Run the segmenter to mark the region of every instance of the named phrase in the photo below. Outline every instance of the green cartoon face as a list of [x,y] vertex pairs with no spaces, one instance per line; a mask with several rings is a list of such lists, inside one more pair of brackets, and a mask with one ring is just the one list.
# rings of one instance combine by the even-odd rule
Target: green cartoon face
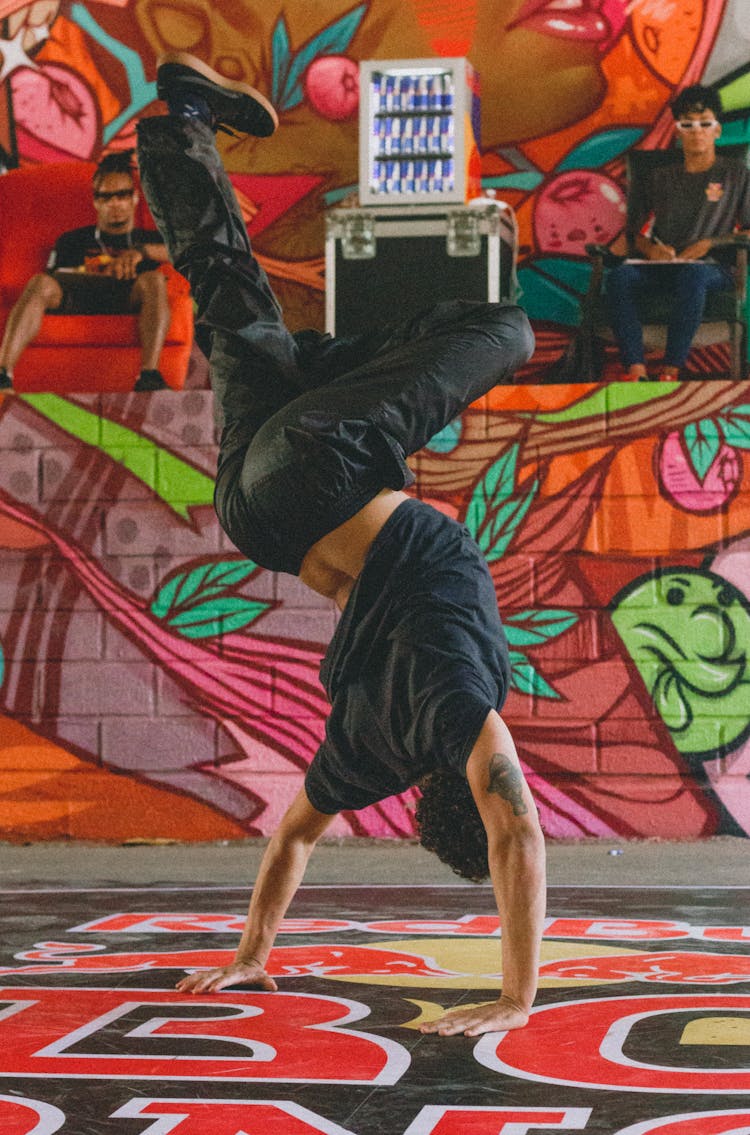
[[680,753],[692,755],[713,754],[720,747],[731,751],[747,734],[750,721],[750,674],[747,661],[750,650],[750,604],[736,587],[708,570],[676,569],[644,577],[614,597],[612,619]]

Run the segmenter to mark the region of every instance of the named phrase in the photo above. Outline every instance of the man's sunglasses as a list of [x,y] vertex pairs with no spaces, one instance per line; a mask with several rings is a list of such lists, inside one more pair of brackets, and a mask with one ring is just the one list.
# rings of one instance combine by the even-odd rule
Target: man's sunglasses
[[112,200],[125,201],[133,196],[134,191],[132,188],[108,192],[102,191],[94,191],[94,200],[101,202],[107,202]]
[[677,121],[676,126],[680,132],[688,132],[700,130],[708,130],[713,128],[719,124],[716,119],[710,119],[694,120],[686,119]]

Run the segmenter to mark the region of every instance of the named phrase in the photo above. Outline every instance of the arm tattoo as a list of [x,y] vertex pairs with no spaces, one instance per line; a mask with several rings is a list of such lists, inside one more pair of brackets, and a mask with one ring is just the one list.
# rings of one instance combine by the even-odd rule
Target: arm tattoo
[[523,778],[520,768],[508,757],[500,753],[496,753],[491,758],[489,764],[489,777],[487,792],[496,794],[509,802],[515,816],[527,814],[528,809],[523,797]]

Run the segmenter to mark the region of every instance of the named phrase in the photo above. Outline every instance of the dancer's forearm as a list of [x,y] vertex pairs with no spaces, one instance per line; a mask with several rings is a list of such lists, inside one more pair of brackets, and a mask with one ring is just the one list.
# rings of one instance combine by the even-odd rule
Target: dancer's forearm
[[290,835],[284,833],[283,824],[271,840],[265,852],[253,890],[245,926],[236,954],[236,962],[243,963],[254,960],[264,967],[283,918],[303,878],[306,867],[318,837],[303,836],[298,833]]
[[490,872],[502,927],[502,995],[520,1010],[528,1015],[537,992],[540,947],[545,913],[545,858],[543,837],[537,826],[530,826],[527,831],[506,837],[490,848],[489,855]]
[[179,992],[194,993],[217,992],[231,985],[247,984],[269,991],[276,990],[276,982],[266,971],[266,963],[281,922],[301,881],[313,848],[333,818],[313,809],[303,788],[288,810],[265,851],[253,892],[243,933],[233,962],[226,966],[208,970],[199,970],[187,975],[176,984]]

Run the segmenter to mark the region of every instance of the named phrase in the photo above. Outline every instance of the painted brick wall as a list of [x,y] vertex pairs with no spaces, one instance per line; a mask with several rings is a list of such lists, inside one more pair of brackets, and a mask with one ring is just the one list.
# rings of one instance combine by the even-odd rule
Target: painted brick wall
[[[294,793],[322,734],[326,708],[316,669],[337,617],[334,607],[294,580],[249,567],[220,532],[211,505],[215,429],[211,394],[199,388],[146,396],[6,396],[0,405],[0,791],[1,838],[212,839],[269,833]],[[550,835],[691,837],[748,830],[750,587],[749,383],[695,382],[667,386],[612,383],[596,386],[522,386],[495,391],[415,458],[418,494],[468,524],[488,557],[513,654],[514,682],[505,710]],[[401,837],[412,832],[413,794],[336,821],[336,832]]]
[[[322,734],[326,708],[315,673],[337,615],[294,582],[245,568],[218,529],[210,504],[215,454],[211,398],[198,380],[179,395],[3,398],[0,413],[0,838],[231,838],[272,829]],[[417,458],[417,491],[473,528],[487,554],[513,651],[514,685],[505,707],[549,833],[567,836],[688,835],[750,830],[747,657],[750,653],[748,463],[750,419],[748,384],[693,381],[676,388],[610,383],[597,387],[532,385],[493,394]],[[246,78],[275,101],[282,125],[272,141],[218,139],[247,224],[292,327],[323,325],[323,215],[353,190],[358,176],[358,61],[466,55],[481,75],[482,182],[516,211],[522,300],[539,333],[534,378],[544,380],[567,341],[588,284],[585,243],[614,240],[624,225],[626,152],[668,146],[675,136],[669,103],[688,83],[713,83],[725,100],[724,142],[749,138],[748,24],[739,17],[744,0],[709,0],[675,33],[670,4],[601,4],[596,41],[513,19],[493,2],[327,5],[291,0],[247,5],[253,32],[238,49],[237,4],[212,3],[210,44],[190,6],[171,4],[168,20],[136,19],[132,2],[39,6],[11,0],[3,6],[0,169],[74,158],[96,161],[106,150],[130,148],[139,116],[163,111],[154,84],[157,55],[187,46],[237,78]],[[412,832],[410,799],[337,820],[337,832],[399,836]]]

